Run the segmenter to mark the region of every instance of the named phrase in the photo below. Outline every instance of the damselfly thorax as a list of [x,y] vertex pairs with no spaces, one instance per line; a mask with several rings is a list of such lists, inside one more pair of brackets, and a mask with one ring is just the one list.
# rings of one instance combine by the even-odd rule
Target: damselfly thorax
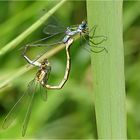
[[45,85],[48,79],[49,74],[48,76],[49,72],[50,74],[51,67],[49,61],[46,59],[44,59],[43,62],[39,63],[41,64],[40,67],[40,68],[36,74],[36,78],[35,76],[36,81],[38,81],[43,87]]
[[42,85],[44,85],[44,81],[46,74],[47,73],[43,70],[39,70],[36,75],[36,80]]

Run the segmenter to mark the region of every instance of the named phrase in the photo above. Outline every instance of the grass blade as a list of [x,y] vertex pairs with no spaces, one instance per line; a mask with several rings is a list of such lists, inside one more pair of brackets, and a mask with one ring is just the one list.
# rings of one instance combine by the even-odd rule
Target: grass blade
[[43,16],[38,20],[31,26],[17,37],[9,43],[3,47],[0,51],[0,56],[5,54],[5,53],[11,49],[15,48],[18,44],[19,44],[34,31],[44,23],[55,11],[63,5],[66,0],[63,0],[61,1],[53,8],[49,11]]
[[118,1],[91,1],[87,0],[88,23],[90,28],[94,25],[98,25],[98,28],[95,34],[99,34],[107,36],[107,41],[99,45],[107,46],[108,53],[104,52],[98,53],[91,53],[92,69],[94,85],[95,103],[95,108],[97,124],[98,139],[126,139],[126,120],[125,97],[125,89],[124,66],[124,61],[123,42],[122,15],[122,0]]

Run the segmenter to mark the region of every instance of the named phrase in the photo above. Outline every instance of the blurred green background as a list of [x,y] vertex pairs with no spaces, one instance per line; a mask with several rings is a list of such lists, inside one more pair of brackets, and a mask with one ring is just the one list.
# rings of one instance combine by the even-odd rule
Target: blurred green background
[[[94,107],[94,96],[92,92],[94,90],[92,86],[92,80],[90,62],[90,53],[84,48],[85,44],[80,48],[80,41],[75,41],[71,48],[72,65],[69,79],[63,89],[59,90],[48,90],[48,98],[47,102],[42,102],[39,92],[37,92],[32,110],[31,118],[29,124],[25,138],[65,138],[86,138],[84,139],[93,138],[97,138],[96,125]],[[126,97],[128,120],[127,124],[128,126],[128,138],[140,138],[140,86],[140,76],[139,72],[140,68],[140,58],[139,54],[140,38],[140,1],[135,1],[129,2],[125,1],[123,6],[124,36],[125,64],[126,88],[127,99]],[[56,4],[59,2],[57,1],[0,1],[0,49],[24,31]],[[26,64],[26,62],[18,49],[19,48],[29,43],[47,36],[43,32],[43,28],[49,23],[47,22],[39,28],[25,39],[22,43],[4,55],[0,59],[0,83],[7,79],[12,75],[16,73],[19,68]],[[29,82],[33,79],[37,70],[35,67],[34,69],[19,77],[0,91],[0,124],[2,124],[3,119],[11,108],[25,91]],[[86,1],[67,1],[62,7],[58,9],[54,15],[65,27],[75,24],[79,24],[82,20],[86,18]],[[49,83],[56,84],[62,79],[64,73],[66,61],[65,52],[64,50],[58,54],[49,59],[52,66],[52,70]],[[21,134],[21,130],[26,108],[24,101],[21,105],[22,111],[17,114],[17,117],[12,125],[8,129],[4,130],[0,127],[0,138],[22,138]],[[29,52],[30,57],[34,57],[32,52]],[[38,53],[37,49],[35,53]]]

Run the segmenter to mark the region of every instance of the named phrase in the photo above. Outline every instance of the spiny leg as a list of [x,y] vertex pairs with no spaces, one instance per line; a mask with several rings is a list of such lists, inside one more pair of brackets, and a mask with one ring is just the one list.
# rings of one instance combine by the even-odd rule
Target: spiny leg
[[[105,47],[99,47],[94,45],[91,39],[89,39],[89,42],[86,40],[86,38],[84,37],[84,35],[81,34],[83,38],[90,47],[94,47],[94,48],[101,48],[101,50],[100,51],[95,51],[96,50],[90,49],[92,52],[98,53],[101,52],[105,50],[107,52],[108,52],[107,49]],[[93,44],[92,46],[89,44],[92,43]],[[89,43],[89,42],[91,42]]]
[[[95,32],[97,28],[97,25],[96,25],[92,27],[90,31],[87,31],[86,35],[90,38],[88,39],[100,38],[104,38],[99,42],[97,43],[93,42],[94,45],[98,45],[107,40],[107,37],[105,36],[95,36]],[[89,33],[91,33],[92,32],[92,35],[90,37]],[[93,32],[91,31],[93,30]]]
[[63,87],[67,80],[69,75],[70,69],[70,59],[69,48],[71,45],[73,41],[74,40],[70,38],[66,44],[66,49],[67,61],[66,68],[65,72],[64,77],[60,83],[58,83],[60,84],[55,86],[51,85],[50,85],[46,83],[44,86],[49,89],[61,89]]
[[[80,34],[80,46],[82,46],[82,36],[84,38],[82,35],[82,33],[78,33]],[[88,50],[85,46],[84,49],[85,49],[90,53],[91,50],[93,53],[92,49]],[[90,46],[88,41],[85,39],[84,39],[89,46]],[[96,51],[93,52],[98,53]]]
[[[97,25],[93,26],[90,30],[90,31],[86,32],[89,34],[91,31],[92,33],[92,36],[88,36],[92,38],[93,38],[95,34],[96,28],[97,30]],[[92,31],[93,31],[94,32],[92,32]]]
[[[95,36],[96,28],[97,30],[97,25],[96,25],[92,27],[90,31],[87,32],[90,33],[92,32],[92,34],[91,36],[88,37],[92,39],[94,38],[98,38],[103,37],[106,41],[107,37],[102,35],[103,36]],[[92,31],[93,29],[93,33]]]
[[100,41],[96,43],[94,42],[91,44],[98,45],[102,43],[107,40],[104,36],[95,36],[92,38],[88,35],[89,39],[100,38],[102,37],[104,38]]
[[[82,34],[80,32],[80,45],[82,48]],[[86,48],[88,47],[83,47],[84,49],[90,53],[90,50],[88,49]]]
[[[104,49],[107,53],[109,51],[104,47],[93,46],[91,47],[102,48],[102,52]],[[88,40],[90,41],[90,43],[94,44],[92,40]]]

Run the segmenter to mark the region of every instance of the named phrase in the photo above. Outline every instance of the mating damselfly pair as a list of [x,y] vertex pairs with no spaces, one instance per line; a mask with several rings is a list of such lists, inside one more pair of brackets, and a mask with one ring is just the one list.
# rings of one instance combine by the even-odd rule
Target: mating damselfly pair
[[[13,121],[14,119],[13,117],[17,110],[16,110],[19,105],[19,104],[23,99],[26,95],[27,96],[29,97],[28,104],[28,108],[23,122],[22,135],[24,136],[26,132],[30,117],[31,113],[32,105],[34,97],[36,90],[39,87],[41,89],[41,93],[44,100],[46,100],[47,96],[47,89],[60,89],[63,87],[67,80],[69,75],[70,69],[70,64],[71,66],[70,59],[70,54],[69,49],[72,44],[74,41],[73,37],[76,35],[79,35],[79,37],[84,39],[88,44],[91,48],[92,53],[93,52],[96,52],[107,51],[106,48],[102,47],[100,47],[96,46],[102,43],[102,42],[106,40],[106,39],[104,36],[101,41],[97,43],[92,42],[93,38],[101,37],[99,36],[95,36],[96,25],[89,31],[89,29],[86,21],[82,21],[82,23],[77,26],[78,25],[74,26],[68,27],[62,32],[63,31],[55,32],[51,32],[53,31],[57,31],[55,26],[49,25],[46,28],[47,34],[49,34],[50,35],[45,38],[41,39],[33,43],[29,44],[26,45],[24,49],[23,55],[29,64],[39,67],[39,69],[36,74],[35,78],[29,83],[27,91],[23,94],[23,95],[13,107],[7,115],[3,123],[3,128],[7,128]],[[48,84],[48,81],[51,69],[51,66],[48,60],[49,59],[44,59],[40,62],[39,63],[38,58],[32,61],[26,55],[26,50],[27,52],[28,48],[46,46],[53,46],[58,44],[64,44],[66,49],[67,62],[64,77],[61,82],[57,85],[56,86]],[[52,43],[53,44],[41,44],[40,41],[45,40],[46,40],[49,38],[54,37],[60,33],[64,33],[64,36],[60,41]],[[98,51],[94,51],[93,47],[94,48],[96,48],[101,49]],[[85,39],[88,37],[89,41]],[[91,33],[91,36],[88,34]]]

